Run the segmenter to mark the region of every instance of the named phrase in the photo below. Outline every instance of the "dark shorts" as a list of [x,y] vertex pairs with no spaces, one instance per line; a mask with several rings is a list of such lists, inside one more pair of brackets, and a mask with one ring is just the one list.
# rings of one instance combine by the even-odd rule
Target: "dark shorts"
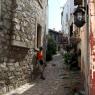
[[43,65],[43,60],[39,60],[40,65]]

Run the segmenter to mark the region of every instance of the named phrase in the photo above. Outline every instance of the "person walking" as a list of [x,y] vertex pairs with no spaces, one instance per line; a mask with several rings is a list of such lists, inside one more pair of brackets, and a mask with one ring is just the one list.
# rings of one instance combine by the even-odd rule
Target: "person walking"
[[37,51],[37,63],[39,67],[40,74],[40,78],[44,80],[45,80],[45,77],[43,75],[44,70],[46,65],[43,58],[43,49],[44,48],[40,47],[39,50],[35,50]]

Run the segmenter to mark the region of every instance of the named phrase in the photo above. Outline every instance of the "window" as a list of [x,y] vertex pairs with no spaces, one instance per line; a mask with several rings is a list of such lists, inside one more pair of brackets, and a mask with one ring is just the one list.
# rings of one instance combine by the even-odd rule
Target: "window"
[[73,24],[71,24],[70,29],[70,37],[73,36]]
[[0,1],[0,22],[1,20],[1,0]]
[[40,24],[37,24],[37,47],[38,49],[41,45],[41,34],[42,28]]
[[66,22],[68,22],[68,14],[66,14]]
[[2,30],[2,19],[1,17],[2,13],[1,15],[2,10],[1,12],[1,6],[2,0],[0,0],[0,30]]
[[61,12],[61,24],[63,24],[63,12]]

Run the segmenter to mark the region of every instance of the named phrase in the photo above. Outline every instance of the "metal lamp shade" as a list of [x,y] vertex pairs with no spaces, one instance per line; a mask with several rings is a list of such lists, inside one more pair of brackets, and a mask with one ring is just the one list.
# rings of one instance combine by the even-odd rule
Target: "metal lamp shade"
[[82,27],[85,23],[85,13],[81,8],[77,8],[75,12],[74,13],[74,24],[78,27]]

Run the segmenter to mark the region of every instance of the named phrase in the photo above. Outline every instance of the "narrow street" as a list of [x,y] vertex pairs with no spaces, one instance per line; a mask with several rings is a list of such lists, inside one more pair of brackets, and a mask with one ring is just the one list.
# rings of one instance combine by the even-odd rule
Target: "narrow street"
[[[95,0],[0,0],[0,95],[95,95]],[[47,66],[43,63],[46,62]]]
[[46,80],[37,79],[35,83],[35,86],[31,88],[23,94],[21,95],[63,95],[63,91],[64,93],[63,89],[62,84],[63,81],[61,77],[60,78],[60,74],[64,73],[63,72],[63,67],[62,69],[63,65],[62,67],[63,62],[62,58],[59,54],[55,56],[54,57],[52,61],[48,63],[48,65],[45,70],[44,75],[46,78]]
[[[74,83],[73,82],[77,81],[77,82],[81,80],[79,80],[80,78],[79,73],[77,74],[73,73],[75,74],[73,75],[67,70],[65,65],[62,63],[64,62],[62,56],[59,54],[58,54],[54,56],[52,61],[48,63],[46,64],[48,64],[45,70],[44,75],[47,78],[44,80],[38,79],[31,83],[30,85],[33,85],[28,89],[27,88],[29,86],[26,86],[22,88],[21,88],[18,90],[16,90],[10,94],[6,94],[9,95],[71,95],[70,91]],[[71,81],[72,79],[70,79],[74,77],[75,78],[76,75],[77,79],[74,79],[72,80],[74,81]],[[24,90],[26,89],[28,90]]]

